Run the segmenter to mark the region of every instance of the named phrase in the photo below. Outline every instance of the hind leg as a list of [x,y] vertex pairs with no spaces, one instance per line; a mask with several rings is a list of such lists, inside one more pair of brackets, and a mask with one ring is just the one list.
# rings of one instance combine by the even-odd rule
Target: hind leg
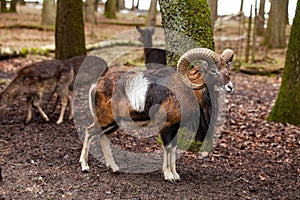
[[114,158],[111,151],[110,144],[110,140],[106,135],[102,134],[99,139],[100,141],[101,146],[102,150],[106,163],[107,166],[111,168],[113,172],[118,172],[119,170],[119,168],[115,162]]
[[66,96],[62,96],[64,97],[61,97],[61,109],[59,119],[57,120],[57,124],[61,124],[63,121],[64,114],[68,103],[68,98]]
[[69,117],[69,121],[70,120],[74,118],[74,112],[72,98],[72,93],[73,92],[69,91],[68,99],[70,107]]
[[95,128],[95,123],[92,123],[90,126],[85,129],[85,135],[83,145],[79,162],[81,163],[81,167],[83,172],[85,172],[89,171],[88,159],[88,155],[91,141],[92,137],[91,138],[90,132],[94,130]]

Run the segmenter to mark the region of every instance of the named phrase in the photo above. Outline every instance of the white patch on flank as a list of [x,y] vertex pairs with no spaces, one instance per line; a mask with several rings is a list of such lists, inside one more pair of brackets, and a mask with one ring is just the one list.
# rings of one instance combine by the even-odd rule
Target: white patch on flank
[[125,91],[128,98],[130,102],[131,107],[136,111],[140,112],[144,111],[145,104],[146,98],[146,94],[148,87],[149,82],[148,82],[147,78],[144,77],[142,72],[137,74],[136,74],[128,79],[127,78],[128,81],[126,82]]

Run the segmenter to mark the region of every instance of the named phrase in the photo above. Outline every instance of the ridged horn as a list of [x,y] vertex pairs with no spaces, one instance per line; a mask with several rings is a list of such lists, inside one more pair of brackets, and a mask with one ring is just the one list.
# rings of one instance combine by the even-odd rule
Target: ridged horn
[[233,50],[229,49],[226,49],[222,52],[221,57],[225,62],[226,63],[231,62],[234,56],[234,54]]
[[205,87],[205,84],[201,84],[201,85],[193,83],[186,77],[187,71],[187,69],[190,63],[197,60],[203,60],[207,62],[209,67],[210,66],[213,64],[214,64],[218,65],[220,62],[221,61],[219,55],[217,54],[213,51],[209,49],[205,48],[194,48],[196,49],[192,49],[184,53],[180,58],[177,65],[177,70],[180,74],[184,75],[179,78],[189,87],[193,89],[201,89]]

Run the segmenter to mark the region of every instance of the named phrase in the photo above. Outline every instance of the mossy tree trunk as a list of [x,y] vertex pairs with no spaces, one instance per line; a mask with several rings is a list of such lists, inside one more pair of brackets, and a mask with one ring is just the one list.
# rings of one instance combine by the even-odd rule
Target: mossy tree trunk
[[[176,67],[180,56],[185,52],[191,49],[202,47],[214,50],[213,30],[210,15],[210,11],[206,0],[159,0],[162,16],[162,22],[164,29],[166,39],[167,61],[167,67]],[[206,151],[210,151],[212,147],[213,135],[215,131],[217,115],[218,105],[215,101],[212,104],[210,119],[207,119],[206,123],[207,130],[199,131],[203,129],[196,130],[202,134],[206,134],[206,137],[204,141],[197,141],[192,143],[190,147],[195,147],[195,149],[200,149]],[[213,92],[210,93],[211,99],[218,99]],[[204,108],[200,108],[202,113],[207,112],[202,110]],[[200,142],[204,142],[202,147]],[[198,138],[196,134],[195,141]]]
[[80,55],[86,55],[85,40],[84,28],[83,11],[83,7],[82,0],[57,0],[57,11],[55,33],[55,43],[56,47],[55,54],[56,59],[60,59],[63,60],[72,57]]
[[282,48],[286,47],[286,36],[285,32],[286,24],[286,10],[287,2],[285,2],[289,0],[275,0],[271,1],[271,8],[269,14],[268,23],[267,28],[266,43],[269,48]]
[[186,52],[190,49],[197,47],[203,47],[208,48],[214,50],[213,29],[211,24],[210,13],[208,5],[206,0],[159,0],[162,16],[162,24],[164,28],[166,40],[167,58],[167,65],[170,67],[176,67],[178,60],[182,53]]
[[105,9],[104,14],[106,18],[117,18],[116,14],[117,8],[117,0],[107,0],[105,4]]
[[55,24],[56,13],[56,9],[55,0],[45,0],[43,1],[42,18],[42,25],[51,26]]
[[290,123],[296,125],[300,125],[300,47],[300,37],[299,39],[300,31],[300,1],[298,0],[297,5],[296,12],[292,26],[289,41],[286,57],[284,70],[283,77],[279,93],[276,100],[275,104],[267,120],[280,122],[285,123]]

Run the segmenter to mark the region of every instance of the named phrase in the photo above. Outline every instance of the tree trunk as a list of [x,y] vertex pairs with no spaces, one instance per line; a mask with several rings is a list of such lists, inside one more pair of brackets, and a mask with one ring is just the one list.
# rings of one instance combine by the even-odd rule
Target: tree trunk
[[286,24],[289,25],[289,14],[288,10],[289,0],[286,0]]
[[55,54],[56,59],[60,59],[62,60],[70,58],[75,56],[82,55],[86,55],[85,41],[84,28],[83,11],[83,7],[82,0],[57,0],[57,11],[55,33],[55,43],[56,47]]
[[134,1],[136,0],[132,0],[132,5],[131,10],[135,10],[136,8],[134,4]]
[[[166,40],[166,47],[167,53],[166,58],[168,67],[176,67],[180,56],[185,52],[191,49],[202,47],[214,50],[213,28],[212,27],[209,8],[206,0],[172,0],[174,1],[166,0],[159,0],[162,16],[162,22],[164,29]],[[204,110],[200,107],[200,112],[212,113],[210,119],[205,119],[205,127],[203,124],[201,128],[207,127],[207,131],[200,128],[197,132],[194,145],[199,149],[198,139],[203,137],[204,133],[206,137],[201,147],[201,150],[210,151],[212,147],[213,134],[215,131],[218,106],[215,102],[215,96],[214,92],[210,93],[213,90],[209,90],[209,94],[212,101],[211,110]],[[200,133],[201,137],[198,137]]]
[[299,62],[300,58],[300,37],[299,39],[300,31],[300,1],[298,0],[297,5],[296,11],[291,30],[287,52],[286,57],[284,70],[283,77],[279,93],[276,100],[274,107],[273,107],[268,120],[280,122],[285,123],[290,123],[296,125],[300,125],[300,64]]
[[244,0],[241,0],[240,9],[240,13],[242,13],[243,12]]
[[21,6],[22,5],[26,5],[26,4],[25,0],[19,0]]
[[156,8],[157,4],[157,0],[151,0],[150,8],[149,8],[146,19],[145,26],[148,27],[155,27],[156,23],[156,16],[157,10]]
[[4,13],[8,11],[6,5],[6,0],[1,0],[1,13]]
[[257,0],[255,0],[255,5],[254,12],[255,10],[254,14],[255,13],[253,25],[252,40],[252,49],[251,47],[252,52],[251,63],[255,63],[256,49],[256,42],[257,30],[256,32],[257,28],[257,20],[258,16],[257,9]]
[[95,23],[95,10],[94,6],[95,0],[86,0],[85,7],[85,20],[86,22]]
[[9,12],[13,12],[16,13],[17,12],[16,7],[17,1],[19,0],[11,0],[10,5]]
[[246,47],[245,54],[245,62],[248,63],[249,63],[250,47],[251,40],[252,24],[252,11],[253,5],[251,5],[250,10],[250,15],[248,21],[247,37]]
[[118,0],[117,3],[117,10],[119,11],[125,9],[125,1],[123,0]]
[[213,25],[218,16],[217,10],[218,0],[207,0],[210,10],[210,14],[212,23]]
[[117,18],[116,14],[117,0],[107,0],[107,2],[105,4],[105,9],[104,14],[106,18]]
[[262,36],[264,34],[264,30],[265,16],[264,18],[265,10],[264,12],[265,8],[265,0],[260,0],[260,3],[258,16],[256,20],[257,30],[256,28],[257,34],[258,36]]
[[45,0],[43,1],[42,18],[42,25],[44,25],[51,26],[55,24],[56,11],[55,0]]
[[94,0],[94,8],[95,12],[98,12],[98,8],[99,2],[101,0]]
[[164,28],[166,40],[167,58],[167,65],[170,67],[176,67],[180,55],[190,49],[197,47],[203,47],[208,48],[214,50],[213,30],[211,24],[209,8],[206,0],[188,0],[190,1],[182,0],[171,1],[167,0],[160,0],[160,5],[162,16],[162,23]]
[[286,36],[285,32],[286,22],[286,8],[287,4],[286,1],[288,0],[272,0],[271,3],[271,8],[269,13],[268,26],[267,28],[266,43],[269,48],[282,48],[286,47]]

